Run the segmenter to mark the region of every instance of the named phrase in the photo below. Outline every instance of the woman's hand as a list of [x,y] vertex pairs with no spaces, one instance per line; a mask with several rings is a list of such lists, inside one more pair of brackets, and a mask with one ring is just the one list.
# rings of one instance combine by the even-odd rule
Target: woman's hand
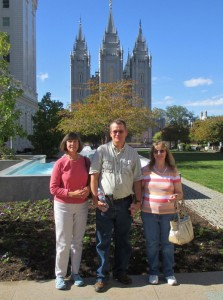
[[170,196],[168,202],[173,202],[179,200],[178,198],[178,194],[173,194],[171,195]]
[[83,199],[87,198],[90,192],[90,187],[88,186],[85,187],[74,191],[70,191],[68,194],[69,197],[79,198],[83,198]]

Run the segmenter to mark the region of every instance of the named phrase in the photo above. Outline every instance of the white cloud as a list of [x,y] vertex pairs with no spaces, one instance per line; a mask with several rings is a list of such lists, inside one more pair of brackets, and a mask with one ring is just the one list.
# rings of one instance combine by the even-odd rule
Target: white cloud
[[167,105],[171,105],[175,102],[174,101],[173,97],[169,96],[165,96],[164,99],[165,104]]
[[173,105],[174,101],[174,98],[170,96],[166,96],[162,99],[164,100],[152,99],[153,106],[158,106],[162,105],[160,106],[166,105],[164,106],[169,106]]
[[48,73],[40,73],[40,74],[36,76],[43,82],[47,79],[49,78],[49,77]]
[[222,96],[213,97],[213,98],[199,101],[191,102],[183,105],[187,106],[197,107],[200,106],[222,106],[223,104],[223,96],[221,95]]
[[205,78],[199,77],[201,78],[193,78],[189,80],[184,81],[184,85],[187,87],[195,87],[205,85],[209,85],[213,84],[213,81],[211,79]]

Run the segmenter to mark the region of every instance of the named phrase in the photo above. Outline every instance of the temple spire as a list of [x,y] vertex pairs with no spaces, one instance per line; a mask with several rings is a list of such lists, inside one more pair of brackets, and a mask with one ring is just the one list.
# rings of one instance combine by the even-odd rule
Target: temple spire
[[80,17],[79,26],[78,39],[80,41],[84,40],[83,39],[82,28],[82,21]]
[[109,8],[110,6],[109,18],[108,22],[107,31],[109,33],[115,33],[115,29],[114,24],[112,13],[112,0],[109,0]]

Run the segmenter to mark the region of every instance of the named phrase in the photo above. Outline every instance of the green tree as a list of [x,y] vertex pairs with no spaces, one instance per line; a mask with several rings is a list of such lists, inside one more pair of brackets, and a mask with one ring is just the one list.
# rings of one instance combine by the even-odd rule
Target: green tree
[[32,117],[33,123],[33,134],[28,136],[28,138],[31,142],[34,148],[34,153],[47,155],[47,157],[52,157],[58,153],[59,145],[63,136],[63,132],[57,128],[58,125],[62,117],[59,113],[63,111],[63,106],[62,102],[51,100],[51,95],[48,91],[43,97],[42,100],[38,104],[39,108],[35,115]]
[[16,136],[25,137],[25,132],[19,122],[18,123],[21,113],[16,107],[16,99],[22,95],[23,93],[19,83],[11,76],[8,67],[7,57],[9,54],[10,46],[8,36],[6,33],[0,32],[0,152],[3,156],[8,153],[13,152],[6,148],[5,143],[11,138]]
[[194,114],[192,112],[188,111],[186,107],[181,106],[173,105],[175,106],[170,106],[166,107],[167,124],[174,125],[182,127],[190,126],[190,123],[195,120]]
[[162,132],[160,131],[158,132],[156,132],[153,137],[153,141],[156,142],[160,141],[161,139],[162,141]]
[[67,110],[63,112],[63,117],[59,125],[59,129],[65,132],[72,130],[80,133],[85,136],[90,135],[100,136],[102,144],[103,143],[109,140],[109,126],[110,122],[117,118],[122,118],[127,122],[128,126],[129,135],[140,135],[144,131],[146,131],[152,122],[152,113],[147,108],[143,107],[141,99],[135,95],[132,96],[132,86],[130,82],[126,81],[119,81],[121,82],[101,84],[99,89],[97,84],[93,83],[90,85],[91,95],[85,99],[84,103],[73,104],[71,112]]
[[223,141],[223,116],[219,116],[215,117],[212,117],[205,120],[198,120],[194,122],[193,126],[190,130],[190,135],[191,139],[200,143],[205,142],[217,143]]
[[173,142],[175,143],[175,148],[179,141],[185,143],[189,142],[189,127],[178,126],[174,125],[169,125],[162,129],[162,139],[166,141]]

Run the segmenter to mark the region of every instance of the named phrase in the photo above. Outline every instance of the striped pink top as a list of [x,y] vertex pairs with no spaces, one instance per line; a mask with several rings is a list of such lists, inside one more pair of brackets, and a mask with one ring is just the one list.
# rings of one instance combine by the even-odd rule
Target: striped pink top
[[171,214],[176,212],[174,206],[174,202],[168,202],[169,196],[175,193],[174,188],[174,183],[180,182],[181,180],[180,176],[177,170],[178,169],[172,170],[168,167],[163,174],[158,174],[151,170],[146,166],[142,168],[144,189],[143,192],[143,201],[141,211],[145,212],[157,214]]

